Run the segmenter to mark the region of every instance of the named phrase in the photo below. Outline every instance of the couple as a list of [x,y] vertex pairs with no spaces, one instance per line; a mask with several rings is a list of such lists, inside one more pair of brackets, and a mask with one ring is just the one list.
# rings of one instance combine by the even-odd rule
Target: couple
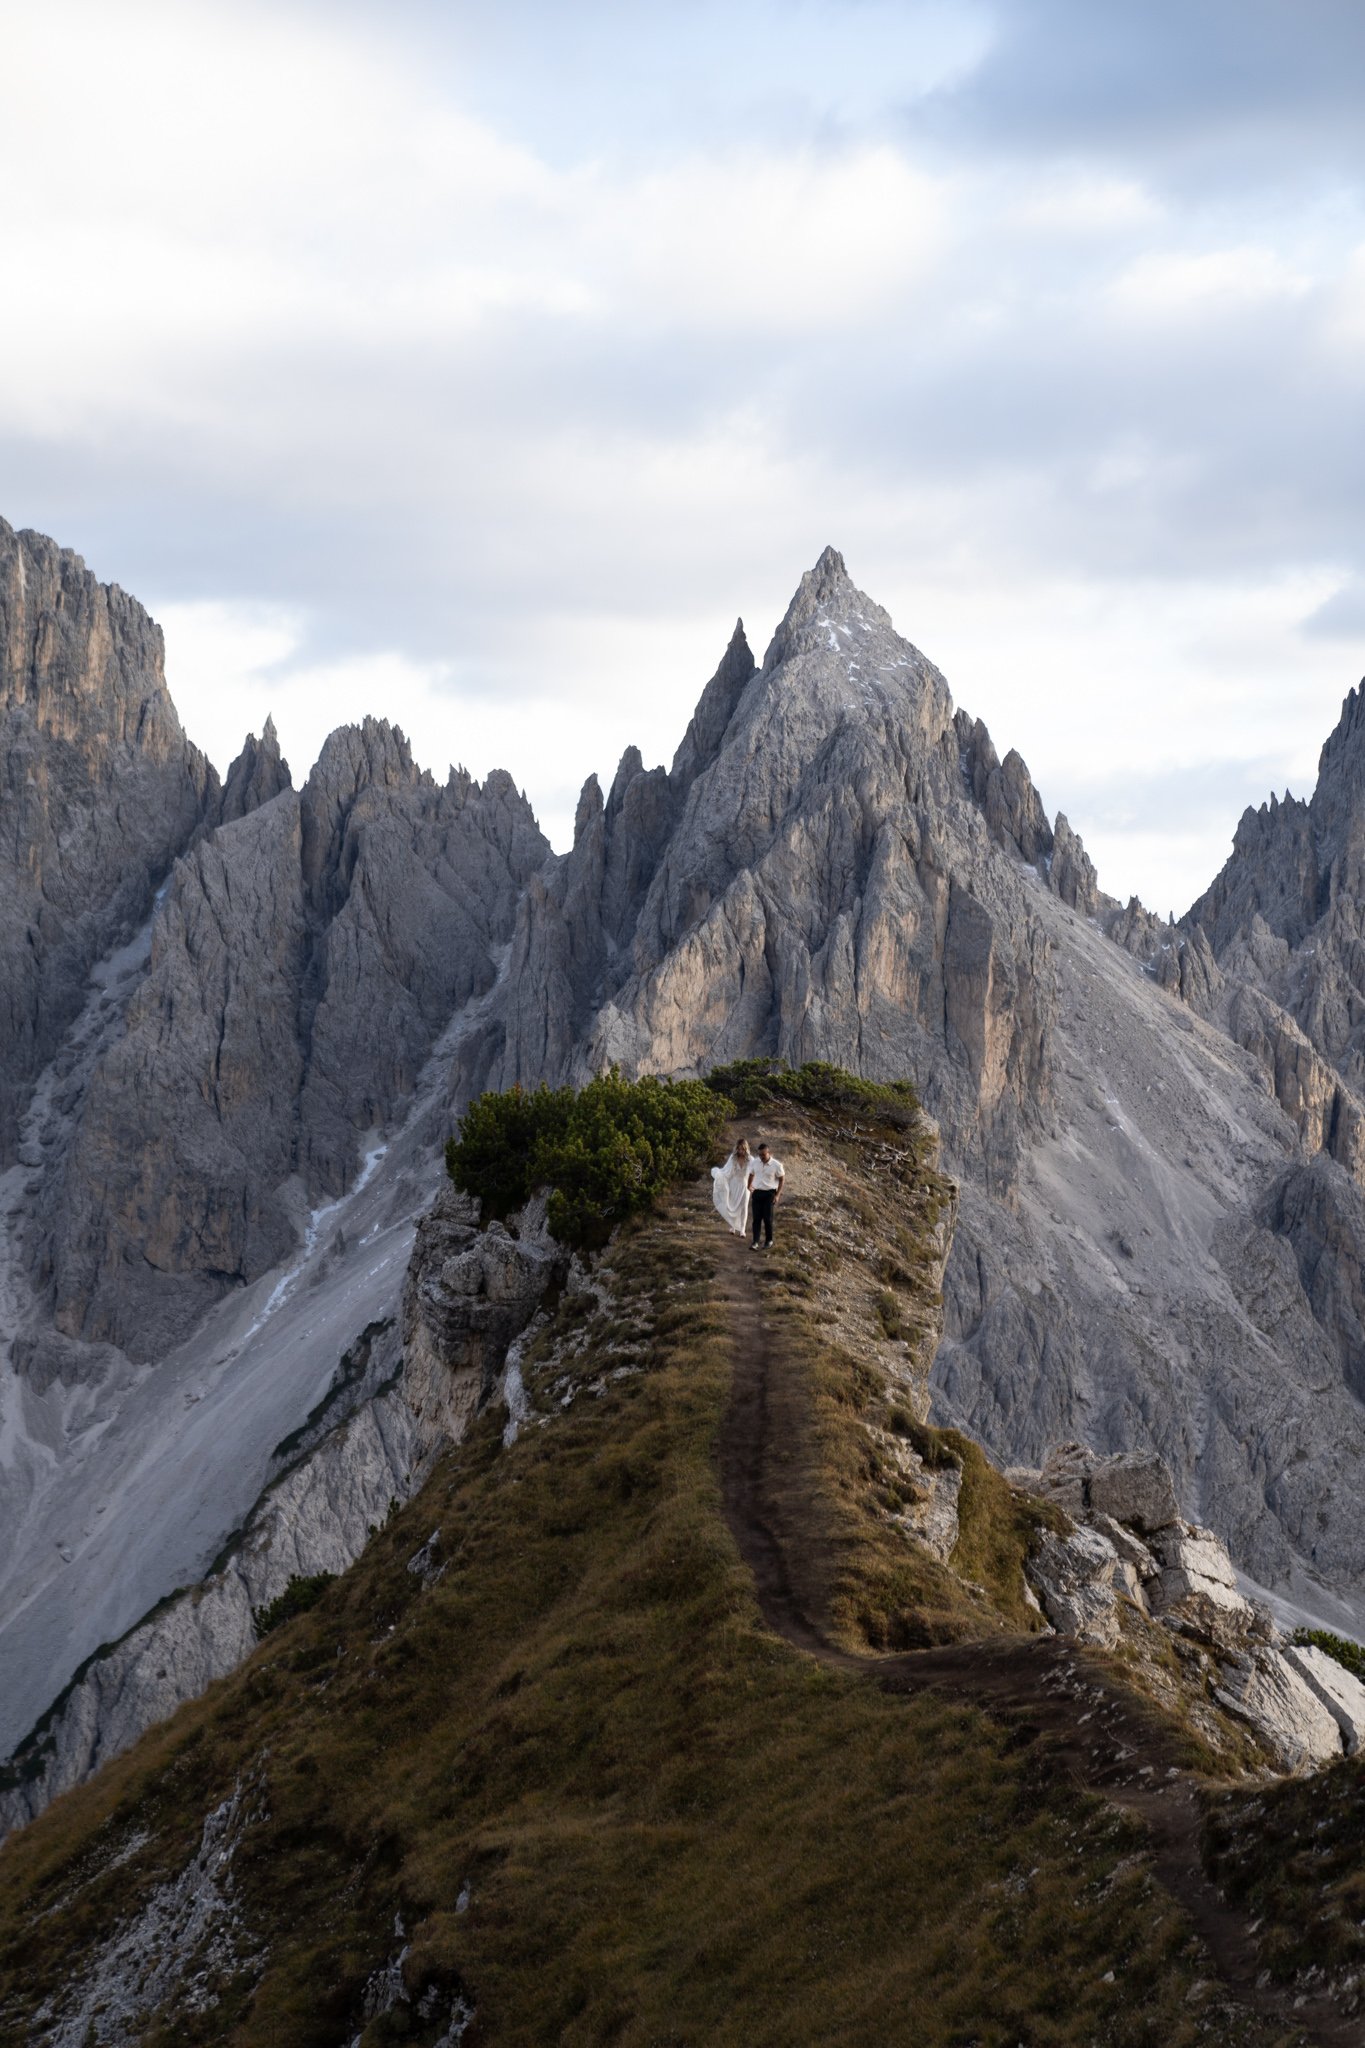
[[752,1225],[751,1250],[757,1250],[761,1231],[765,1233],[767,1247],[772,1245],[774,1209],[786,1178],[782,1162],[772,1157],[766,1141],[759,1144],[756,1158],[751,1156],[747,1140],[741,1139],[723,1167],[712,1167],[714,1205],[733,1233],[743,1237],[751,1216]]

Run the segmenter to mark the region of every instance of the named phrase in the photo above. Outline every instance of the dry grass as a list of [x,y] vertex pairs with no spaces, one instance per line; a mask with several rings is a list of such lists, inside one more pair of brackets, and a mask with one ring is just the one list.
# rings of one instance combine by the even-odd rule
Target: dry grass
[[[685,1197],[621,1234],[607,1303],[569,1297],[530,1366],[532,1395],[552,1417],[504,1453],[491,1415],[314,1608],[274,1633],[248,1664],[0,1852],[0,2034],[21,2041],[36,1998],[78,1970],[91,1944],[193,1851],[204,1815],[242,1770],[264,1760],[269,1812],[246,1834],[235,1866],[244,1923],[270,1944],[264,1976],[224,1981],[219,2006],[197,2019],[168,2011],[143,2034],[148,2048],[223,2041],[251,2048],[333,2048],[360,2030],[364,1981],[393,1951],[396,1912],[409,1930],[408,1988],[462,1983],[476,2004],[478,2042],[781,2048],[836,2041],[934,2048],[1184,2048],[1210,2036],[1186,1998],[1195,1969],[1181,1920],[1145,1876],[1134,1831],[983,1715],[930,1698],[900,1699],[812,1663],[765,1632],[721,1514],[714,1450],[729,1387],[729,1349],[695,1212]],[[845,1351],[822,1349],[799,1283],[774,1256],[764,1282],[790,1323],[810,1406],[803,1455],[838,1566],[829,1595],[850,1634],[1001,1625],[958,1581],[866,1512],[865,1409],[885,1401],[885,1382]],[[986,1467],[964,1456],[964,1556],[982,1585],[1005,1582],[1020,1540]],[[448,1570],[428,1589],[405,1566],[437,1525]],[[365,2044],[435,2037],[403,2009],[365,2029]],[[645,1367],[620,1381],[604,1377],[624,1354]],[[115,1870],[112,1855],[148,1835]]]

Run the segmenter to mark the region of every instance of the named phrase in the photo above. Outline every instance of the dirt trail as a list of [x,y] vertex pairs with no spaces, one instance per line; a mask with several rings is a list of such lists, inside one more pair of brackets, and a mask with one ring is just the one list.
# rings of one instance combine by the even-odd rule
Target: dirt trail
[[1055,1636],[1003,1637],[890,1656],[858,1656],[828,1641],[813,1616],[817,1604],[802,1590],[820,1583],[819,1537],[808,1518],[792,1511],[788,1418],[800,1396],[796,1371],[783,1359],[780,1331],[765,1317],[757,1271],[763,1257],[735,1238],[720,1246],[716,1290],[730,1310],[735,1375],[719,1448],[726,1520],[754,1577],[762,1617],[775,1634],[825,1663],[861,1675],[892,1693],[945,1691],[1010,1723],[1017,1742],[1035,1745],[1047,1768],[1142,1820],[1150,1833],[1154,1874],[1187,1915],[1207,1949],[1210,1969],[1242,2007],[1325,2048],[1361,2048],[1362,2028],[1321,1995],[1303,1998],[1266,1980],[1247,1917],[1229,1904],[1205,1875],[1200,1854],[1201,1814],[1196,1781],[1174,1763],[1171,1738],[1154,1711],[1115,1687],[1083,1651]]

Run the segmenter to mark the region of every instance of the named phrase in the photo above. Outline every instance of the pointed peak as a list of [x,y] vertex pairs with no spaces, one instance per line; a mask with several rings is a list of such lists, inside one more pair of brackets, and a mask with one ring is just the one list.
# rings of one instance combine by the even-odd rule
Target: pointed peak
[[597,775],[594,771],[589,775],[582,788],[575,813],[574,840],[576,845],[594,820],[601,817],[604,807],[603,797]]
[[1319,760],[1319,783],[1325,778],[1330,779],[1346,770],[1354,781],[1359,773],[1360,734],[1365,728],[1365,678],[1359,685],[1350,689],[1343,701],[1338,723],[1323,745]]
[[643,760],[638,746],[632,744],[625,749],[618,765],[608,797],[608,809],[614,812],[619,810],[626,788],[639,775],[644,773]]
[[766,675],[797,650],[804,629],[817,626],[823,630],[865,628],[875,625],[892,631],[890,617],[852,582],[841,553],[827,546],[813,567],[806,572],[768,648],[763,665]]
[[737,623],[718,668],[706,686],[671,766],[670,781],[675,789],[685,789],[717,755],[726,729],[757,666],[740,618]]
[[273,719],[267,716],[259,742],[253,733],[248,733],[239,754],[230,766],[217,806],[217,823],[229,823],[259,808],[292,785],[289,767],[281,754]]

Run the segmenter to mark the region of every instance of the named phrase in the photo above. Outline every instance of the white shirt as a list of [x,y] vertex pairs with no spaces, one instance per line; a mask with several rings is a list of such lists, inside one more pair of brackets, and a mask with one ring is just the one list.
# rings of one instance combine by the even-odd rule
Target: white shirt
[[751,1186],[754,1192],[776,1190],[785,1177],[785,1170],[782,1163],[778,1159],[770,1157],[766,1164],[756,1156],[752,1162]]

